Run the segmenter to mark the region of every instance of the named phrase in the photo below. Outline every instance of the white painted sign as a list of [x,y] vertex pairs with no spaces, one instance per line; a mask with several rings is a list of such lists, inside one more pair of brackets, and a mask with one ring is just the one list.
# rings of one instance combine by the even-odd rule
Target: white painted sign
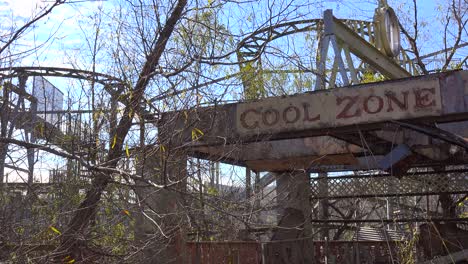
[[238,104],[236,112],[237,132],[241,135],[249,135],[296,131],[310,129],[331,128],[337,126],[344,126],[365,123],[370,123],[391,120],[407,119],[432,116],[440,116],[442,107],[439,82],[437,78],[432,79],[414,80],[386,83],[375,85],[369,85],[361,87],[343,88],[284,97],[269,98],[256,102]]

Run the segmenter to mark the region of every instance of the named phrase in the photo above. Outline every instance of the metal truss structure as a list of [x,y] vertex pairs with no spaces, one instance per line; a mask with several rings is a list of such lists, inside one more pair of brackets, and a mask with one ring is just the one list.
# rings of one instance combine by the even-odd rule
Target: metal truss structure
[[[58,123],[53,124],[42,116],[45,112],[41,112],[37,110],[38,104],[38,100],[31,94],[26,91],[26,83],[29,77],[39,76],[42,77],[57,77],[84,80],[102,85],[107,92],[115,99],[114,108],[118,102],[126,104],[126,97],[119,96],[125,88],[125,83],[121,80],[109,75],[82,70],[52,67],[11,67],[9,68],[0,68],[0,81],[4,87],[8,97],[2,99],[0,106],[2,110],[2,125],[10,124],[10,135],[13,130],[23,130],[26,141],[21,145],[27,149],[27,159],[28,169],[20,168],[6,164],[4,164],[4,157],[2,157],[3,166],[28,173],[28,185],[32,185],[34,166],[35,143],[39,140],[45,141],[47,144],[56,146],[70,153],[88,153],[85,150],[93,144],[91,140],[92,134],[89,127],[83,124],[81,120],[81,115],[86,114],[92,114],[93,110],[78,110],[74,111],[70,110],[48,112],[45,114],[56,114],[61,117]],[[16,141],[11,138],[3,138],[1,144],[8,144]],[[16,102],[12,102],[13,94],[16,95]],[[17,79],[17,84],[13,84],[13,79]],[[101,109],[98,111],[107,111]]]
[[[453,109],[464,104],[462,92],[458,96],[448,95],[463,87],[461,78],[447,76],[454,74],[413,77],[421,74],[416,64],[403,50],[396,56],[391,56],[381,51],[376,23],[365,21],[336,19],[328,9],[323,19],[296,21],[271,26],[254,32],[239,43],[237,52],[246,103],[199,109],[194,120],[196,127],[204,132],[203,139],[190,143],[190,128],[182,124],[169,125],[170,130],[188,130],[184,146],[189,148],[192,156],[217,161],[224,161],[243,165],[252,170],[270,172],[257,182],[260,189],[274,180],[278,181],[279,177],[298,177],[303,171],[318,173],[326,176],[311,179],[310,199],[319,202],[318,208],[322,215],[311,221],[323,224],[332,223],[393,223],[391,215],[385,219],[337,219],[328,217],[328,200],[367,199],[380,206],[383,198],[388,203],[382,206],[391,207],[399,197],[466,194],[468,190],[468,179],[463,165],[467,163],[465,154],[468,149],[463,128],[467,119],[465,113],[451,114]],[[316,66],[311,68],[285,69],[268,69],[263,65],[270,44],[284,37],[306,32],[316,32],[317,39]],[[315,92],[267,99],[265,74],[272,73],[312,73],[315,77],[315,85],[306,88]],[[430,116],[418,118],[408,112],[407,96],[426,86],[428,90],[434,87],[443,93],[440,105],[447,110],[435,110],[443,117],[435,120]],[[369,115],[368,119],[362,116],[366,112],[376,113],[383,109],[387,99],[394,103],[397,93],[400,107],[405,111],[383,118]],[[367,72],[383,77],[387,82],[356,86]],[[419,215],[399,218],[399,222],[414,222],[438,219],[420,213]],[[351,171],[366,171],[361,175],[326,177],[328,171]],[[331,120],[323,118],[315,127],[305,128],[303,120],[321,116],[332,116]],[[307,191],[289,181],[289,193],[285,196],[293,197]],[[375,100],[378,104],[372,109],[357,105]],[[467,221],[461,218],[438,218],[453,221]],[[338,107],[343,102],[350,102],[345,110]],[[290,202],[297,209],[297,204],[287,201],[280,201],[287,208]],[[448,169],[450,165],[461,165],[460,170]],[[335,122],[341,115],[346,119],[345,123]],[[178,120],[169,113],[164,120]],[[389,113],[395,109],[391,106],[383,111]],[[341,85],[350,87],[327,90]],[[428,80],[433,78],[434,82],[428,85]],[[415,113],[423,113],[415,108]],[[435,125],[440,122],[448,124]]]
[[[303,20],[284,23],[261,29],[254,32],[240,42],[237,55],[242,75],[244,90],[257,89],[263,84],[262,73],[271,71],[262,67],[262,55],[269,44],[276,40],[290,35],[307,32],[316,32],[318,40],[316,61],[317,65],[315,69],[301,68],[297,71],[304,73],[310,72],[316,75],[316,80],[315,90],[336,87],[337,75],[341,74],[343,85],[359,84],[358,75],[369,70],[369,63],[376,71],[383,72],[386,77],[391,79],[397,77],[407,77],[420,74],[419,70],[404,50],[396,57],[390,59],[378,51],[375,47],[377,43],[374,23],[370,21],[343,19],[338,21],[330,12],[322,19]],[[325,62],[329,58],[328,49],[330,41],[334,52],[333,64],[331,68],[326,67]],[[361,61],[356,67],[351,54],[358,57]],[[382,62],[387,62],[387,66],[381,66]],[[283,70],[272,70],[277,73]]]

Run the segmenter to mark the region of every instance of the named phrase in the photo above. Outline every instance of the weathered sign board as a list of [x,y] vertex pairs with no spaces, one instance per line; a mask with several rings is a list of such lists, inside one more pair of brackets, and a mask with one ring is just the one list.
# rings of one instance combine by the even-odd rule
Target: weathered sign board
[[[383,82],[332,89],[315,91],[296,95],[262,99],[254,101],[219,106],[194,109],[187,111],[164,113],[161,129],[166,129],[168,135],[173,136],[175,131],[182,131],[181,138],[183,142],[191,141],[195,145],[225,144],[241,142],[245,143],[249,142],[299,138],[324,135],[342,132],[350,128],[355,130],[357,125],[363,130],[368,129],[372,126],[394,120],[422,120],[438,122],[448,122],[456,120],[468,120],[468,100],[465,100],[468,90],[466,83],[468,79],[468,71],[455,71]],[[202,131],[203,136],[193,138],[193,128]],[[174,125],[165,126],[170,123]]]
[[318,171],[374,169],[380,167],[379,163],[397,144],[404,144],[420,155],[427,158],[413,162],[414,166],[424,166],[441,162],[447,162],[448,157],[455,164],[466,161],[461,153],[457,159],[449,151],[450,144],[442,145],[433,145],[434,141],[428,136],[415,131],[395,127],[388,122],[396,120],[408,123],[415,122],[429,125],[437,123],[440,128],[463,137],[468,137],[466,126],[468,119],[468,71],[455,71],[369,84],[365,84],[333,89],[316,91],[289,96],[269,98],[246,102],[194,109],[176,112],[164,113],[159,128],[159,136],[164,147],[179,146],[190,147],[191,155],[204,159],[217,160],[233,164],[245,166],[257,171],[282,171],[314,168]]
[[236,112],[236,128],[239,135],[249,135],[281,132],[343,126],[364,123],[378,122],[384,120],[397,120],[440,115],[442,109],[439,79],[429,79],[416,82],[409,82],[405,85],[396,85],[392,83],[371,85],[360,88],[345,88],[298,95],[299,96],[269,98],[256,102],[238,104]]

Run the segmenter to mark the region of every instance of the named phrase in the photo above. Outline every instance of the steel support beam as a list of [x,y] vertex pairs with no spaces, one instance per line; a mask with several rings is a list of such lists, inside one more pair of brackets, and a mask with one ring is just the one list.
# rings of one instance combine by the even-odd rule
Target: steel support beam
[[[339,20],[333,17],[333,31],[336,37],[348,45],[351,52],[370,65],[384,76],[390,79],[397,79],[411,77],[412,75],[395,62],[393,59],[385,55],[365,40]],[[331,14],[331,10],[326,10],[326,16]]]

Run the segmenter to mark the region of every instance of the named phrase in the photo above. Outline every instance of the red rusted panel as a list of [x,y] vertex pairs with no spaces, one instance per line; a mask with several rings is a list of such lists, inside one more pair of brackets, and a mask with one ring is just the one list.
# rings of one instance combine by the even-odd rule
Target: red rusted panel
[[295,263],[296,264],[307,263],[325,264],[328,259],[328,263],[343,264],[377,263],[388,264],[392,263],[392,256],[394,260],[398,249],[397,243],[393,241],[315,241],[308,239],[299,239],[295,240],[279,241],[263,243],[263,253],[261,243],[255,242],[210,242],[188,243],[187,246],[189,257],[189,264],[262,264],[262,254],[266,264]]
[[257,242],[200,242],[196,243],[187,243],[188,250],[189,254],[190,264],[261,264],[261,244]]

